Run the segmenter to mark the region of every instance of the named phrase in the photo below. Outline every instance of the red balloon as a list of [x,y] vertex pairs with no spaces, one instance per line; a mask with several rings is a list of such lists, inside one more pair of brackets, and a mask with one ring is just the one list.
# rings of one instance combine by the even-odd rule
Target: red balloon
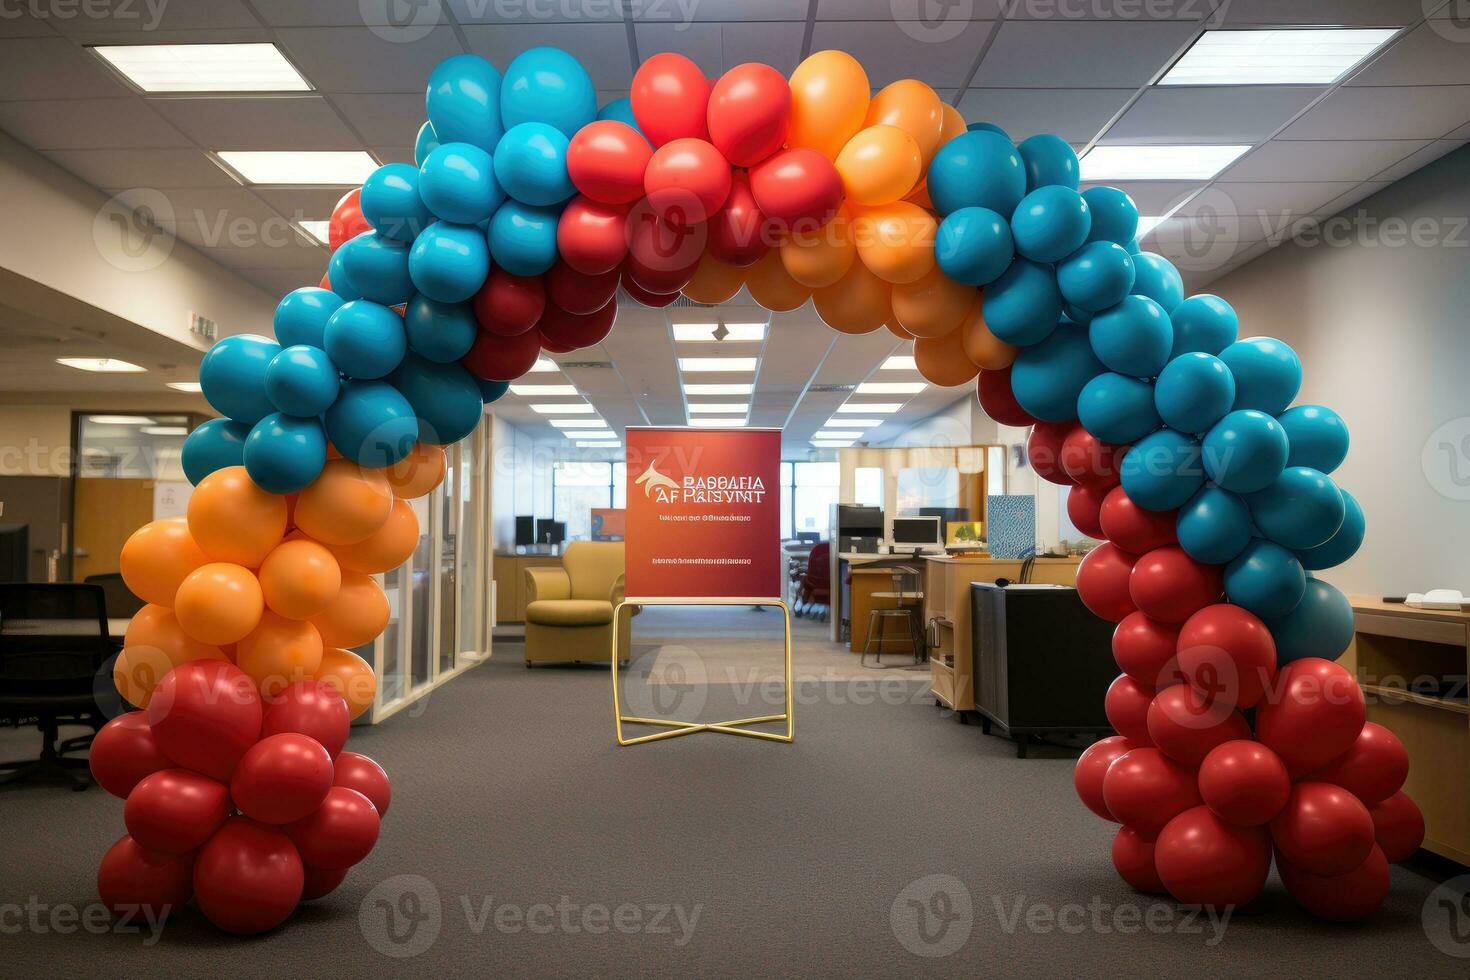
[[1276,675],[1276,650],[1273,637],[1263,622],[1244,608],[1226,603],[1216,603],[1204,607],[1189,617],[1180,630],[1178,644],[1178,663],[1186,678],[1193,687],[1220,702],[1242,708],[1254,707],[1266,693]]
[[708,139],[706,112],[710,94],[710,83],[696,64],[685,56],[669,52],[663,52],[650,57],[638,69],[633,78],[630,93],[630,102],[638,128],[656,148],[676,139],[685,137]]
[[1119,485],[1108,491],[1100,511],[1100,521],[1105,537],[1131,553],[1140,554],[1177,543],[1176,524],[1176,511],[1153,511],[1138,507]]
[[1413,855],[1423,842],[1426,828],[1422,813],[1409,796],[1401,790],[1369,810],[1374,824],[1376,842],[1390,862],[1402,861]]
[[1365,861],[1375,842],[1373,821],[1366,807],[1347,790],[1334,784],[1307,781],[1295,784],[1284,808],[1270,823],[1271,836],[1283,857],[1300,870],[1313,874],[1331,876],[1347,874]]
[[1024,410],[1015,398],[1011,385],[1011,366],[997,370],[980,370],[977,382],[977,396],[983,410],[988,417],[1001,424],[1018,427],[1039,424],[1037,420]]
[[567,205],[560,217],[557,230],[558,251],[562,260],[573,269],[586,275],[599,275],[613,272],[619,268],[627,255],[628,241],[626,233],[627,212],[625,208],[601,203],[584,196],[578,196]]
[[680,138],[663,145],[652,156],[644,176],[644,187],[649,205],[662,220],[676,225],[687,226],[705,221],[722,207],[730,191],[732,182],[730,165],[713,145],[701,139]]
[[496,266],[471,300],[474,314],[482,330],[501,337],[516,337],[529,331],[534,327],[544,311],[546,303],[544,284],[541,276],[524,277],[513,275]]
[[843,198],[841,178],[832,162],[816,151],[808,148],[792,148],[778,152],[750,170],[751,189],[757,205],[766,216],[790,228],[794,226],[815,229],[826,225],[837,213]]
[[1282,760],[1267,747],[1246,737],[1219,745],[1206,756],[1199,768],[1199,788],[1205,803],[1225,822],[1240,826],[1259,826],[1267,823],[1281,812],[1291,793],[1290,777]]
[[1075,527],[1089,537],[1101,539],[1105,537],[1098,519],[1103,497],[1095,488],[1085,485],[1071,487],[1067,500],[1067,510],[1069,518]]
[[1254,899],[1263,888],[1270,871],[1272,854],[1269,835],[1261,828],[1236,827],[1224,822],[1206,806],[1196,806],[1178,815],[1159,833],[1155,848],[1155,860],[1159,877],[1171,896],[1181,903],[1219,907],[1244,905]]
[[243,817],[233,817],[201,848],[194,867],[194,888],[199,907],[210,922],[228,933],[253,934],[268,931],[288,919],[301,897],[304,884],[304,867],[296,849],[283,830]]
[[174,763],[160,750],[150,728],[145,711],[131,711],[112,719],[97,732],[90,747],[89,766],[93,777],[104,790],[117,797],[125,799],[141,779],[153,773],[173,767]]
[[654,308],[663,308],[669,306],[679,298],[681,293],[677,291],[670,293],[657,293],[646,289],[630,278],[625,272],[621,278],[620,285],[628,295],[643,306]]
[[1129,590],[1130,575],[1136,559],[1108,541],[1096,548],[1083,558],[1077,569],[1076,582],[1079,596],[1090,611],[1106,620],[1117,623],[1136,609]]
[[1312,780],[1336,784],[1347,789],[1370,807],[1390,797],[1403,786],[1409,772],[1409,761],[1405,747],[1391,730],[1372,722],[1366,722],[1353,744],[1348,750],[1309,776]]
[[193,895],[193,855],[167,854],[146,849],[126,834],[112,845],[101,860],[97,876],[98,895],[103,903],[116,914],[136,920],[140,914],[155,922],[188,902]]
[[270,824],[287,824],[303,818],[320,807],[332,785],[333,769],[331,757],[322,745],[306,735],[288,732],[265,737],[248,751],[242,759],[231,781],[230,792],[239,810],[251,818]]
[[596,345],[606,338],[613,327],[617,309],[616,299],[611,299],[600,309],[584,316],[567,312],[554,305],[549,305],[540,325],[543,342],[572,349],[579,349]]
[[1156,845],[1153,841],[1140,835],[1135,829],[1125,826],[1118,829],[1111,848],[1111,856],[1115,869],[1123,880],[1136,890],[1148,893],[1163,893],[1165,889],[1156,869],[1155,858]]
[[1092,812],[1106,820],[1116,821],[1103,801],[1103,781],[1108,768],[1115,760],[1136,746],[1120,734],[1098,740],[1082,752],[1074,768],[1074,787],[1080,799]]
[[1089,485],[1103,492],[1117,485],[1120,479],[1119,464],[1126,447],[1103,442],[1079,424],[1074,424],[1066,434],[1058,451],[1058,461],[1061,469],[1072,483]]
[[662,220],[651,210],[643,206],[630,213],[628,221],[629,252],[625,273],[647,291],[658,293],[676,292],[683,289],[691,280],[698,266],[707,236],[704,226],[680,226]]
[[333,869],[304,865],[304,881],[301,901],[308,901],[322,898],[336,889],[346,877],[349,868],[341,868]]
[[154,773],[142,779],[129,795],[124,808],[124,821],[130,836],[143,847],[160,853],[183,854],[199,848],[224,822],[231,812],[230,794],[222,783],[186,769],[172,768]]
[[730,69],[713,86],[707,109],[707,122],[711,141],[731,164],[742,167],[754,166],[782,148],[789,129],[792,100],[790,87],[785,77],[773,68],[760,63],[745,63]]
[[380,815],[369,799],[358,791],[334,784],[320,806],[308,816],[287,826],[287,830],[305,862],[325,868],[344,868],[356,864],[370,853],[378,837],[380,826]]
[[1118,667],[1145,687],[1160,689],[1183,680],[1175,656],[1178,629],[1175,625],[1159,622],[1138,611],[1129,614],[1120,621],[1112,637],[1112,651]]
[[766,216],[760,211],[750,187],[748,175],[741,170],[733,175],[730,191],[722,208],[710,217],[708,224],[708,250],[716,260],[738,267],[746,267],[755,263],[773,246],[772,237]]
[[1145,553],[1135,563],[1129,579],[1129,594],[1136,606],[1152,618],[1167,622],[1183,622],[1198,610],[1218,601],[1223,591],[1222,573],[1219,567],[1199,563],[1177,546],[1171,545]]
[[608,204],[626,204],[637,200],[644,195],[644,173],[652,154],[648,141],[635,129],[625,123],[613,120],[598,120],[582,127],[571,139],[567,151],[566,166],[569,177],[579,192],[594,200]]
[[1037,422],[1032,428],[1027,441],[1027,455],[1029,464],[1039,477],[1052,483],[1064,486],[1072,485],[1074,481],[1063,468],[1061,462],[1062,444],[1077,423]]
[[1257,738],[1281,756],[1295,779],[1323,766],[1346,751],[1354,744],[1365,723],[1365,704],[1362,692],[1352,674],[1338,664],[1319,658],[1305,658],[1288,663],[1279,670],[1271,691],[1258,706],[1256,718]]
[[261,739],[281,733],[298,733],[314,739],[334,758],[340,753],[348,737],[350,725],[350,714],[345,700],[336,688],[324,682],[309,679],[291,683],[265,707]]
[[334,762],[334,785],[356,790],[369,799],[377,809],[380,818],[386,817],[391,800],[391,789],[387,775],[380,765],[370,758],[358,753],[344,752]]
[[1104,710],[1111,726],[1121,735],[1132,741],[1135,745],[1144,746],[1152,744],[1147,727],[1147,711],[1157,692],[1125,674],[1114,679],[1105,695]]
[[533,329],[514,337],[502,337],[484,330],[479,330],[470,351],[459,362],[478,378],[496,381],[513,381],[529,371],[541,353],[540,332]]
[[545,275],[546,294],[551,304],[568,313],[579,315],[590,314],[602,309],[615,296],[620,276],[618,268],[613,268],[597,275],[589,275],[576,270],[562,258]]
[[1110,766],[1104,779],[1103,792],[1106,806],[1116,819],[1147,837],[1154,837],[1177,815],[1201,803],[1193,771],[1172,760],[1153,747],[1140,747],[1128,751]]
[[1381,849],[1375,845],[1361,864],[1346,874],[1334,876],[1320,876],[1304,871],[1285,859],[1278,860],[1278,871],[1289,894],[1314,916],[1331,921],[1351,921],[1365,918],[1376,911],[1387,896],[1390,885],[1389,861]]
[[361,211],[360,202],[361,188],[353,188],[342,197],[334,207],[329,220],[329,249],[334,251],[347,241],[361,233],[374,230]]
[[262,704],[254,681],[230,662],[215,660],[189,661],[172,669],[157,686],[147,709],[148,722],[159,749],[180,767],[194,770],[221,782],[227,782],[240,758],[258,738],[262,721]]
[[1146,721],[1150,741],[1168,756],[1190,767],[1198,767],[1211,750],[1227,741],[1250,738],[1250,729],[1243,715],[1228,704],[1212,700],[1186,685],[1176,685],[1158,692],[1147,710]]

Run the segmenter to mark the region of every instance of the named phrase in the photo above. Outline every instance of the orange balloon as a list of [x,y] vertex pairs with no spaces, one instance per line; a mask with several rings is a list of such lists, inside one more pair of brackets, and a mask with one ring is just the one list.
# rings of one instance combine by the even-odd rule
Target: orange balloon
[[835,283],[814,293],[815,306],[819,316],[829,327],[846,334],[865,334],[879,329],[892,314],[890,299],[892,287],[869,271],[861,262],[854,262],[846,274]]
[[869,106],[870,85],[865,71],[855,58],[843,51],[825,50],[810,55],[793,72],[789,83],[792,101],[787,146],[812,148],[833,160],[852,136],[861,128]]
[[932,211],[936,210],[927,188],[927,180],[921,180],[912,192],[903,199],[927,210]]
[[376,679],[371,666],[359,656],[349,650],[338,648],[327,648],[323,653],[315,678],[335,688],[348,704],[350,717],[354,720],[372,706],[376,691]]
[[777,312],[788,312],[799,308],[811,298],[811,289],[795,281],[785,269],[779,249],[772,249],[747,268],[746,285],[751,297],[763,308]]
[[317,629],[325,647],[355,647],[371,641],[386,627],[390,616],[390,607],[384,591],[372,577],[364,573],[343,570],[341,587],[333,601],[321,612],[309,620]]
[[983,297],[977,297],[974,305],[968,314],[962,328],[963,343],[967,357],[980,368],[988,370],[1000,370],[1009,367],[1014,361],[1021,348],[1003,342],[991,332],[982,315]]
[[838,213],[822,227],[815,229],[794,229],[780,247],[781,262],[790,277],[801,285],[815,289],[831,285],[843,276],[856,259],[856,247],[853,240],[850,213],[845,209],[839,209]]
[[962,328],[957,328],[945,336],[937,338],[919,337],[914,343],[914,356],[917,369],[925,379],[940,387],[954,387],[971,383],[977,376],[980,370],[965,354]]
[[236,564],[218,562],[203,565],[184,580],[177,593],[174,610],[180,625],[188,635],[203,643],[218,645],[237,642],[258,626],[264,609],[263,595],[257,578],[249,569]]
[[915,79],[904,79],[892,83],[880,90],[871,100],[864,122],[865,126],[890,125],[908,132],[915,140],[921,153],[923,168],[926,170],[940,144],[944,122],[943,102],[931,87]]
[[233,563],[255,568],[284,536],[289,510],[284,497],[261,489],[251,479],[243,466],[230,466],[207,475],[194,489],[187,508],[189,530],[197,544],[213,561]]
[[347,459],[328,460],[320,475],[300,493],[294,513],[297,527],[314,539],[329,545],[346,544],[363,540],[381,527],[390,514],[394,498],[388,479],[383,470],[362,468]]
[[941,147],[960,135],[967,131],[967,123],[960,111],[953,105],[949,103],[941,103],[943,117],[940,142]]
[[136,596],[156,605],[171,607],[178,587],[186,576],[209,560],[190,533],[187,518],[181,516],[152,521],[133,532],[123,546],[119,557],[120,570],[126,584]]
[[891,204],[862,211],[854,220],[854,234],[860,259],[869,269],[885,281],[896,284],[915,282],[935,267],[934,246],[938,224],[933,215],[912,203],[900,201]]
[[443,446],[419,442],[412,447],[407,456],[383,470],[395,497],[411,499],[423,496],[439,486],[446,472],[446,455]]
[[292,683],[314,677],[320,666],[323,653],[322,639],[315,627],[306,621],[285,618],[268,611],[262,617],[256,629],[238,642],[236,664],[254,680],[264,695],[274,696]]
[[891,125],[874,125],[860,130],[844,147],[836,159],[835,166],[842,178],[845,193],[849,199],[860,205],[873,206],[891,203],[905,197],[915,186],[923,173],[924,162],[917,141],[907,131]]
[[278,545],[262,563],[258,575],[265,603],[273,613],[286,618],[300,620],[309,618],[324,609],[336,595],[341,583],[341,573],[337,558],[322,544],[303,538],[291,538]]
[[400,499],[395,501],[389,518],[380,529],[362,541],[347,545],[335,545],[330,548],[342,570],[369,573],[386,572],[404,563],[419,543],[419,523],[413,507],[407,501]]
[[682,290],[683,294],[695,302],[713,305],[725,302],[734,297],[744,284],[744,270],[717,260],[706,251],[702,256],[692,279]]
[[884,325],[894,336],[902,340],[915,340],[914,336],[900,325],[894,319],[890,318]]
[[150,647],[163,651],[172,663],[176,665],[195,659],[218,659],[221,655],[219,647],[195,639],[184,631],[172,609],[149,603],[134,615],[128,625],[124,639],[124,648],[135,647]]
[[905,329],[917,338],[935,338],[943,336],[961,326],[979,296],[976,287],[953,280],[936,266],[915,282],[894,286],[892,298],[893,315]]

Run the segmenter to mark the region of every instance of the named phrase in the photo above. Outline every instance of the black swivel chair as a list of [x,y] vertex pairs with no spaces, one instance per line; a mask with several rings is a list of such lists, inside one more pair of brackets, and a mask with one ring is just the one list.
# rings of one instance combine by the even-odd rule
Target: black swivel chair
[[120,572],[91,574],[84,579],[85,583],[98,585],[103,589],[107,616],[111,618],[132,618],[146,605],[145,601],[132,593],[125,583]]
[[75,791],[91,785],[87,759],[64,758],[61,753],[90,740],[85,737],[58,745],[60,723],[86,724],[97,730],[105,722],[93,696],[95,680],[114,650],[108,634],[107,614],[103,589],[95,584],[0,584],[0,719],[16,725],[36,723],[44,739],[39,759],[0,763],[0,784],[33,777],[60,775],[70,781]]

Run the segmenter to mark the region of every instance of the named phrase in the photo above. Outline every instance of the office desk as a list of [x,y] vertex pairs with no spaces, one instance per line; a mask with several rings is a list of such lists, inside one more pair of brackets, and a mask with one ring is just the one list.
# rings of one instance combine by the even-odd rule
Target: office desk
[[[898,555],[833,551],[831,555],[831,597],[829,621],[829,639],[833,642],[841,642],[840,625],[845,618],[852,622],[851,634],[855,639],[860,633],[865,637],[868,612],[873,606],[866,606],[858,619],[849,615],[853,607],[853,600],[850,593],[851,585],[847,580],[849,571],[861,569],[866,572],[903,565],[922,568],[924,556]],[[891,582],[891,572],[882,589],[869,581],[865,585],[869,591],[883,591]],[[851,647],[854,651],[860,651],[861,646]]]
[[[31,619],[29,620],[11,620],[4,626],[4,632],[13,635],[85,636],[95,634],[95,620],[61,619]],[[107,619],[110,639],[121,644],[132,617]]]

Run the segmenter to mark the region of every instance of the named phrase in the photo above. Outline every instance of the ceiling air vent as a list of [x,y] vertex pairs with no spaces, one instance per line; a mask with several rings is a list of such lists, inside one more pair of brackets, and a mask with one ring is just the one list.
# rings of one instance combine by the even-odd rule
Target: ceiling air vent
[[559,366],[564,369],[611,369],[613,365],[609,362],[573,361],[559,362]]
[[808,389],[808,393],[820,393],[851,392],[856,391],[857,384],[814,384]]
[[709,309],[714,308],[720,304],[709,304],[696,302],[684,296],[681,296],[669,306],[675,309],[686,308]]

